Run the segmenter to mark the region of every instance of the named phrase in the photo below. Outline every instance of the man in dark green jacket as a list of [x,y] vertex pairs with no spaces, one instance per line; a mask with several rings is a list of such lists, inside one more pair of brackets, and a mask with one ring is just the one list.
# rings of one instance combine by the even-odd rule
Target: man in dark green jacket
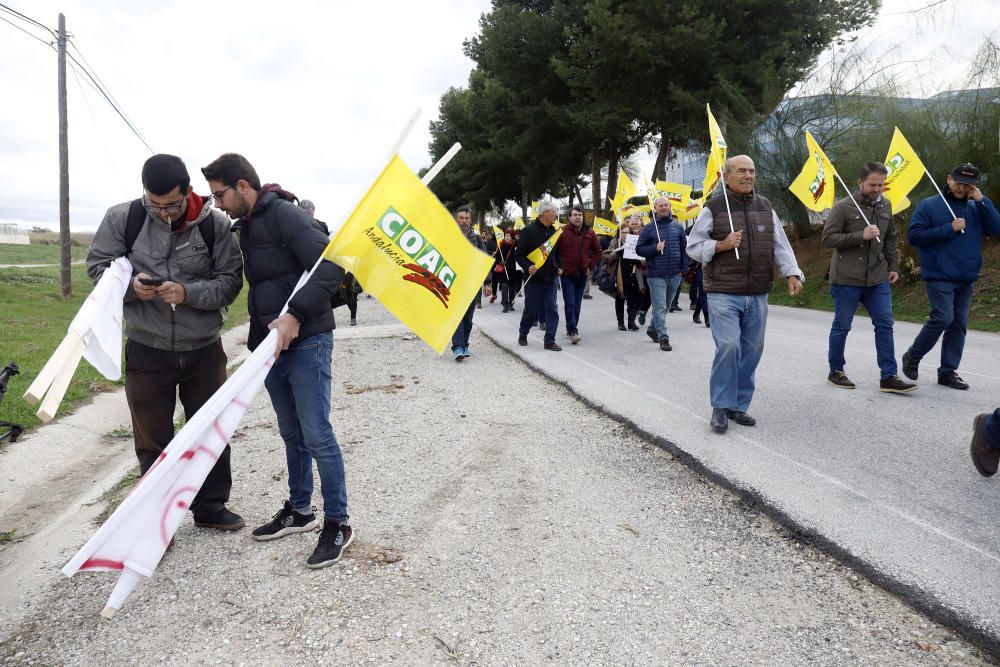
[[859,303],[864,305],[874,325],[877,362],[881,372],[880,391],[892,393],[907,393],[917,388],[899,377],[894,351],[891,285],[898,281],[899,257],[890,201],[881,195],[888,171],[882,163],[869,162],[863,165],[858,183],[859,191],[836,202],[823,228],[822,239],[823,245],[834,249],[830,272],[830,290],[835,306],[835,314],[829,337],[828,357],[830,371],[827,382],[837,387],[852,389],[856,386],[844,373],[846,340]]

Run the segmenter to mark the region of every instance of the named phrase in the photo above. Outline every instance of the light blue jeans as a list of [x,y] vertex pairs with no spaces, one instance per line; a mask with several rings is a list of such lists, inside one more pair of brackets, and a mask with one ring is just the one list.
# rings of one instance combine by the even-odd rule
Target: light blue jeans
[[294,509],[305,510],[310,509],[313,487],[312,461],[315,459],[320,478],[325,517],[343,523],[348,519],[348,508],[344,466],[342,453],[330,422],[331,392],[332,332],[324,332],[305,338],[289,349],[282,352],[266,377],[265,384],[277,416],[279,431],[285,444],[288,471],[289,501]]
[[668,335],[666,323],[666,316],[669,302],[677,291],[682,278],[677,274],[668,279],[651,277],[647,277],[646,281],[649,288],[652,307],[652,318],[648,330],[656,332],[658,340],[668,339]]
[[768,306],[766,294],[745,296],[716,292],[708,292],[708,303],[712,333],[716,347],[710,378],[710,397],[712,407],[746,412],[752,400],[755,387],[755,371],[763,353]]

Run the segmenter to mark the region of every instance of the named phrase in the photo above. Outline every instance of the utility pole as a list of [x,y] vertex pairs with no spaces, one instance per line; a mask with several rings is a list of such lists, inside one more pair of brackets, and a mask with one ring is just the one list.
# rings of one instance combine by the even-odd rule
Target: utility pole
[[58,17],[57,49],[58,53],[58,109],[59,143],[59,196],[60,218],[60,267],[61,297],[66,299],[72,296],[71,282],[71,250],[69,210],[68,141],[66,71],[66,49],[67,37],[64,14],[60,13]]

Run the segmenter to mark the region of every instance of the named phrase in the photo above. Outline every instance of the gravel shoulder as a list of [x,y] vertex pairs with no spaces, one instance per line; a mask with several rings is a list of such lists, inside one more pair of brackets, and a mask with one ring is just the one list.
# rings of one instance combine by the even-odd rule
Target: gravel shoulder
[[[232,534],[202,531],[187,520],[153,578],[144,581],[110,623],[98,617],[116,577],[103,573],[62,578],[58,570],[81,543],[38,557],[38,587],[23,622],[0,633],[0,660],[10,664],[301,664],[337,661],[344,664],[664,664],[869,665],[994,664],[989,656],[781,528],[758,510],[701,477],[618,422],[599,414],[474,331],[471,358],[460,364],[431,352],[372,301],[362,300],[359,327],[337,330],[334,357],[334,426],[344,450],[355,543],[336,567],[310,572],[303,563],[315,544],[316,534],[295,535],[263,545],[250,540],[248,529]],[[287,490],[283,448],[266,392],[260,392],[233,439],[234,490],[231,504],[253,527],[276,512]]]

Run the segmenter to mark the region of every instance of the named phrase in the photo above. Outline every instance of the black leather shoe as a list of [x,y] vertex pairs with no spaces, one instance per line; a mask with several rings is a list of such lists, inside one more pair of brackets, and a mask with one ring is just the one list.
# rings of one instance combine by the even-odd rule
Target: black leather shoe
[[197,515],[195,516],[194,521],[196,527],[207,528],[213,528],[225,531],[231,531],[240,529],[244,527],[245,523],[242,517],[224,507],[213,512]]
[[544,344],[544,349],[551,351],[561,351],[563,348],[553,341],[552,343]]
[[962,390],[966,390],[969,388],[969,384],[964,381],[956,372],[943,374],[938,376],[938,384],[944,385],[954,389]]
[[647,328],[646,331],[647,336],[654,342],[658,342],[659,339],[656,330]]
[[750,427],[751,426],[755,426],[756,420],[751,416],[745,412],[732,410],[727,409],[725,412],[728,419],[729,419],[741,425]]
[[626,331],[626,326],[623,322],[619,322],[617,326],[618,326],[618,330],[622,331]]
[[908,351],[902,355],[901,362],[902,360],[902,371],[905,377],[912,381],[917,381],[918,377],[918,370],[919,362],[912,359]]
[[712,430],[718,433],[725,433],[728,427],[727,410],[720,408],[713,408],[713,411],[710,423]]
[[518,340],[518,344],[521,346],[527,346],[528,342],[526,336],[519,336]]

